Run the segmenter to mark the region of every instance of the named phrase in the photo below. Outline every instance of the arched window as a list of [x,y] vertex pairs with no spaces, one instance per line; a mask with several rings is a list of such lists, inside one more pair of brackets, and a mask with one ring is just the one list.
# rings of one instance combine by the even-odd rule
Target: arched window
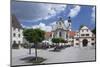
[[59,37],[63,36],[62,35],[61,31],[60,33],[59,31]]
[[16,44],[16,41],[14,39],[13,44]]

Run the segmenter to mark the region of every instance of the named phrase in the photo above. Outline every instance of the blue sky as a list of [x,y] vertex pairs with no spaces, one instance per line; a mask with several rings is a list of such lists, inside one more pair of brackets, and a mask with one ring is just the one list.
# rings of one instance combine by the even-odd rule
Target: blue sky
[[[39,27],[46,31],[51,31],[52,29],[52,25],[54,25],[59,19],[59,17],[62,17],[65,22],[67,21],[69,16],[71,17],[72,23],[72,30],[75,31],[79,29],[80,25],[85,25],[89,27],[91,29],[93,29],[95,26],[95,7],[93,6],[77,5],[62,4],[58,4],[42,3],[26,2],[20,2],[12,1],[11,4],[11,14],[14,14],[17,18],[22,26],[28,28],[35,28]],[[66,22],[65,24],[67,24]]]

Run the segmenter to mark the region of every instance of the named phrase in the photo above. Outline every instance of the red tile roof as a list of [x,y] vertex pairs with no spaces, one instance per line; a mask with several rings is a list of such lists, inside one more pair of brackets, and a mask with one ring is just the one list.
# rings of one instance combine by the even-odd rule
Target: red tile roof
[[[68,34],[70,37],[74,37],[76,34],[77,33],[73,31],[69,31]],[[45,37],[51,37],[52,36],[52,32],[46,32],[45,35]]]
[[52,32],[46,32],[45,35],[45,37],[49,37],[52,36]]
[[72,31],[69,31],[68,33],[70,37],[74,37],[76,33],[77,32]]

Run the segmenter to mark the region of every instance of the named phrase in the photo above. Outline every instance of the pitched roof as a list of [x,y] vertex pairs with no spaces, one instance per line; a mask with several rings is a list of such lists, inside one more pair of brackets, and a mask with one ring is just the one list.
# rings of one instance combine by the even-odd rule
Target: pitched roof
[[74,37],[76,33],[77,32],[69,31],[68,33],[70,37]]
[[81,29],[81,30],[84,29],[88,29],[88,27],[87,26],[83,26]]
[[19,22],[15,15],[11,15],[11,23],[12,27],[21,29],[22,27]]

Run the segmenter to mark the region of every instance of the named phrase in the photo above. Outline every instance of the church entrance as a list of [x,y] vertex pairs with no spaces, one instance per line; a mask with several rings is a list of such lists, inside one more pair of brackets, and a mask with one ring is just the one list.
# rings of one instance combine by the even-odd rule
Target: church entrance
[[88,43],[88,41],[89,40],[85,39],[81,42],[83,43],[83,47],[86,47]]

